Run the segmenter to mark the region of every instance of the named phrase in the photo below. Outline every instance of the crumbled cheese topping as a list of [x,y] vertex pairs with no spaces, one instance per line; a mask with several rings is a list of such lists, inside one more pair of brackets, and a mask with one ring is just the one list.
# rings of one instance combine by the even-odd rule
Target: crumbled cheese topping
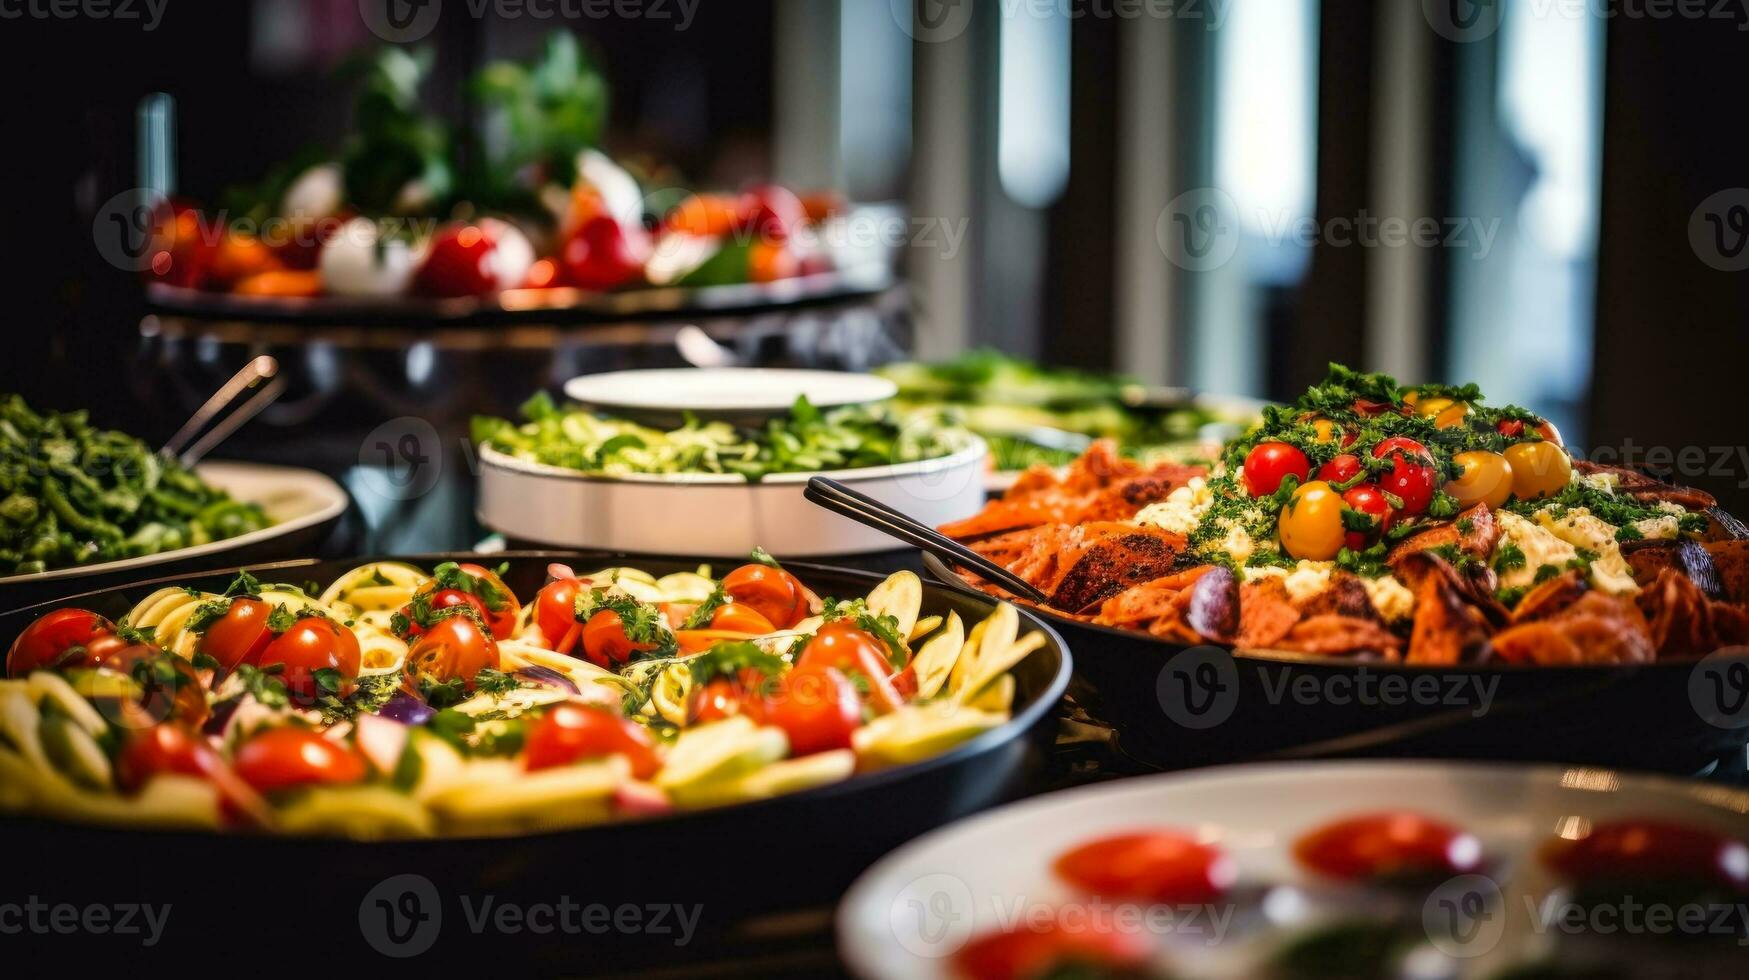
[[1213,503],[1213,494],[1204,478],[1193,478],[1184,486],[1176,488],[1163,500],[1147,506],[1137,514],[1135,519],[1137,523],[1154,526],[1170,532],[1187,535],[1193,532]]

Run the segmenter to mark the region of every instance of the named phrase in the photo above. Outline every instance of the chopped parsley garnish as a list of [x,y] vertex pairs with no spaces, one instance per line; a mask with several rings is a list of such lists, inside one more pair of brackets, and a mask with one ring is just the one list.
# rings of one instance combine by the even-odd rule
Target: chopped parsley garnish
[[314,672],[321,693],[313,706],[321,712],[326,723],[331,724],[354,718],[360,714],[374,714],[384,706],[400,688],[401,675],[397,673],[378,674],[360,678],[351,692],[342,696],[339,692],[342,685],[338,672],[326,667]]
[[1510,540],[1503,540],[1498,545],[1495,551],[1493,564],[1496,571],[1505,571],[1525,567],[1527,560],[1525,554],[1519,546]]
[[743,671],[751,669],[768,679],[780,676],[788,664],[782,656],[764,651],[754,643],[746,641],[717,644],[706,651],[686,660],[694,688],[700,688],[718,678],[738,679]]
[[[509,605],[510,597],[492,578],[470,574],[454,562],[444,562],[432,570],[436,589],[454,589],[477,596],[489,612],[495,613],[503,611]],[[502,565],[494,574],[501,575],[508,567]]]
[[611,592],[605,588],[596,588],[577,595],[575,619],[584,623],[602,611],[612,611],[619,617],[622,629],[633,645],[648,648],[635,655],[635,659],[671,656],[676,647],[674,636],[660,610],[653,604],[643,603],[624,593]]
[[687,630],[705,629],[709,627],[717,609],[732,601],[719,583],[709,596],[693,610],[680,628]]
[[865,598],[843,601],[828,598],[824,602],[821,616],[826,623],[849,618],[860,629],[871,634],[881,641],[888,651],[888,659],[896,669],[902,669],[909,658],[909,649],[904,637],[899,635],[897,618],[887,615],[876,615],[868,608]]

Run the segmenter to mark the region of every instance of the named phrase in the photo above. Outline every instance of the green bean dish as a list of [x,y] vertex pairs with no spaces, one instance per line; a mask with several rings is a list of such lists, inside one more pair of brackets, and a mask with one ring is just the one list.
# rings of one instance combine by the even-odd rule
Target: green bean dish
[[18,394],[0,395],[0,576],[31,574],[66,567],[144,556],[229,538],[267,527],[271,522],[258,504],[239,502],[175,462],[163,458],[139,440],[127,434],[93,428],[84,411],[64,413],[34,411]]

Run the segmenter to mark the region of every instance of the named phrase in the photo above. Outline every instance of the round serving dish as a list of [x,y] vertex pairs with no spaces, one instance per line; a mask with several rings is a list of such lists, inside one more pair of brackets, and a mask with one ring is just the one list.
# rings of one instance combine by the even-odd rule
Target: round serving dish
[[[1623,666],[1522,666],[1492,663],[1437,667],[1276,651],[1233,651],[1214,645],[1187,647],[1135,631],[1085,623],[1050,611],[1030,608],[1074,643],[1078,676],[1093,688],[1084,707],[1115,728],[1124,752],[1150,765],[1172,768],[1284,756],[1305,757],[1354,754],[1583,763],[1691,774],[1725,762],[1739,765],[1749,737],[1749,718],[1735,728],[1713,723],[1704,711],[1705,669],[1729,677],[1718,661],[1675,660]],[[931,554],[923,557],[928,578],[968,594],[982,594]]]
[[739,313],[875,296],[898,282],[889,263],[871,262],[843,269],[763,283],[743,283],[703,287],[654,287],[607,293],[567,288],[505,290],[489,296],[450,298],[402,296],[376,298],[335,296],[299,297],[248,296],[154,283],[147,284],[146,299],[154,311],[200,318],[374,325],[451,326],[592,321],[602,322],[689,314],[704,315]]
[[[188,957],[260,957],[276,950],[304,950],[332,962],[486,967],[498,973],[515,966],[545,975],[673,966],[711,953],[714,938],[753,917],[833,901],[872,860],[913,836],[1002,800],[1053,733],[1051,719],[1070,676],[1069,652],[1052,629],[1022,611],[1022,631],[1042,631],[1047,643],[1012,669],[1017,691],[1010,721],[938,756],[825,786],[740,805],[523,836],[359,842],[345,839],[127,830],[3,816],[0,823],[14,841],[29,841],[7,859],[7,883],[19,892],[75,902],[122,901],[169,904],[174,911],[159,943],[142,951],[138,935],[51,936],[12,950],[28,965],[90,961],[188,963]],[[552,561],[583,568],[633,565],[657,575],[697,569],[698,559],[650,559],[599,551],[421,555],[280,563],[250,569],[267,580],[327,581],[363,562],[394,559],[428,568],[447,559],[506,563],[504,581],[519,596],[538,590]],[[236,570],[139,583],[68,600],[104,615],[121,616],[140,598],[166,584],[222,588]],[[869,573],[792,562],[786,566],[821,594],[862,595],[882,579]],[[925,584],[922,611],[978,621],[990,613],[992,601]],[[427,931],[405,918],[391,935],[376,900],[438,922]],[[0,613],[0,638],[7,641],[46,608]],[[640,928],[615,928],[613,912],[636,907]],[[606,926],[582,926],[582,910],[605,907]],[[519,909],[515,929],[498,925],[493,908]],[[540,906],[553,927],[539,930],[524,915]],[[571,902],[573,930],[560,928],[556,909]],[[652,918],[660,905],[665,926],[657,931]],[[679,931],[682,912],[690,920],[683,942]]]
[[974,437],[968,446],[946,457],[860,469],[772,475],[754,483],[736,475],[698,474],[604,476],[519,460],[487,447],[480,448],[478,518],[485,525],[516,540],[561,547],[592,546],[639,553],[737,555],[759,546],[776,555],[811,556],[891,551],[894,541],[884,534],[807,503],[802,494],[812,476],[827,476],[933,525],[969,517],[983,505],[986,445]]
[[194,470],[204,481],[241,501],[260,504],[274,523],[266,528],[219,541],[132,558],[0,578],[0,597],[10,609],[58,596],[138,579],[140,575],[192,570],[241,562],[278,561],[313,551],[323,541],[349,506],[349,496],[339,484],[321,473],[309,469],[253,463],[216,461],[199,464]]
[[[1203,918],[1147,919],[1173,971],[1154,975],[1213,977],[1267,975],[1267,961],[1298,928],[1293,902],[1264,903],[1275,926],[1248,923],[1246,889],[1280,885],[1314,896],[1323,886],[1292,857],[1293,842],[1317,828],[1357,814],[1412,810],[1474,834],[1491,862],[1487,874],[1434,880],[1405,898],[1421,940],[1452,954],[1447,971],[1416,975],[1463,977],[1543,976],[1541,972],[1517,974],[1510,968],[1575,954],[1562,946],[1565,930],[1548,928],[1529,908],[1559,885],[1534,856],[1551,839],[1606,820],[1668,820],[1740,839],[1749,832],[1749,793],[1717,786],[1597,769],[1541,766],[1343,761],[1234,767],[1136,778],[1055,793],[996,809],[917,839],[877,863],[847,892],[837,915],[840,951],[853,973],[869,979],[953,977],[951,957],[974,937],[1001,930],[1035,908],[1099,909],[1067,886],[1051,869],[1056,856],[1091,839],[1151,827],[1180,827],[1221,848],[1236,864],[1239,884],[1231,904],[1210,904]],[[1572,975],[1731,976],[1742,949],[1731,939],[1700,949],[1683,938],[1622,929],[1635,965],[1597,973],[1577,969]],[[1470,885],[1492,890],[1496,904],[1484,929],[1439,931],[1449,919],[1423,919],[1423,909],[1461,895]],[[1225,912],[1233,928],[1223,935],[1206,915]],[[1358,912],[1379,914],[1385,903],[1375,894]],[[1649,958],[1664,970],[1645,974]],[[1353,975],[1329,967],[1318,975]]]

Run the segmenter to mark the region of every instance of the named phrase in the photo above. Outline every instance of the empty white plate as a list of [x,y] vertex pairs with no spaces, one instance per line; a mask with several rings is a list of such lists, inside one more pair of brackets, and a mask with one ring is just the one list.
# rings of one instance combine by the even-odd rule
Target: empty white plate
[[891,398],[898,388],[891,380],[865,374],[816,370],[761,368],[683,368],[622,371],[576,377],[565,384],[564,393],[572,400],[608,413],[639,419],[655,416],[676,417],[686,411],[707,419],[752,420],[782,415],[803,395],[817,408],[863,404]]

